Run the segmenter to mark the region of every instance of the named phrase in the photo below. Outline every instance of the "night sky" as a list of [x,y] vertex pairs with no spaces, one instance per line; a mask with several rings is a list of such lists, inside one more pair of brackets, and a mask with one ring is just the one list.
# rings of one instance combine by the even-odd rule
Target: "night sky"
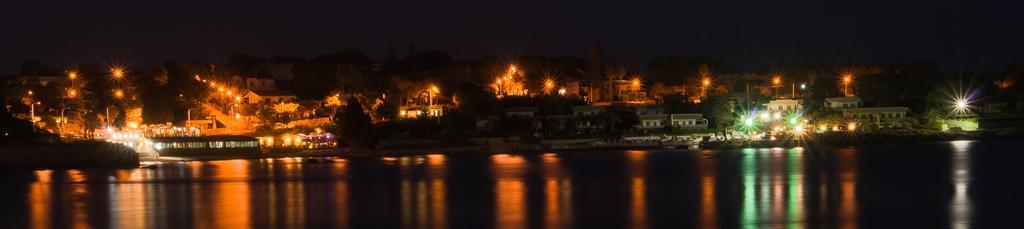
[[838,1],[675,1],[653,2],[628,1],[606,2],[580,1],[269,1],[232,0],[120,1],[93,1],[13,0],[0,3],[0,64],[8,73],[15,72],[20,61],[33,58],[57,67],[77,63],[127,62],[130,67],[142,67],[168,60],[196,60],[223,62],[233,53],[268,56],[279,55],[308,57],[335,52],[347,48],[359,48],[375,59],[383,59],[389,43],[394,43],[402,56],[413,42],[419,51],[438,50],[450,52],[458,59],[477,58],[487,53],[506,58],[529,54],[559,56],[568,55],[586,57],[593,40],[601,40],[607,59],[615,63],[640,66],[658,55],[707,56],[720,57],[734,67],[747,70],[788,63],[837,64],[873,60],[891,62],[899,58],[905,61],[934,60],[945,68],[1002,70],[1007,64],[1024,63],[1024,5],[1019,1],[905,1],[881,0]]

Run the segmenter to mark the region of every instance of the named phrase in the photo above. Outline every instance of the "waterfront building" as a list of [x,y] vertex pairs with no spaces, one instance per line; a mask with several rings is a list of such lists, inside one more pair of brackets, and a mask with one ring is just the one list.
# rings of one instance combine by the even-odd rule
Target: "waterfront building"
[[651,130],[655,129],[664,128],[668,120],[669,115],[665,114],[647,114],[638,116],[639,122],[637,128],[641,130]]
[[880,127],[897,127],[902,126],[905,121],[907,120],[910,109],[906,107],[872,107],[868,108],[850,108],[841,110],[845,118],[857,120],[862,123],[873,124]]
[[704,118],[702,114],[670,114],[670,124],[673,128],[688,129],[706,129],[708,125],[708,120]]
[[825,98],[824,107],[830,109],[839,109],[854,108],[858,108],[862,106],[862,102],[861,98],[854,96],[848,96],[844,97],[833,97]]

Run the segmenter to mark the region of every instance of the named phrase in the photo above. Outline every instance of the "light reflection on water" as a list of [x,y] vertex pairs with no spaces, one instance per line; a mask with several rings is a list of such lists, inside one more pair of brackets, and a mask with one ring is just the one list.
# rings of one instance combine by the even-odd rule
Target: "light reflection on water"
[[[363,227],[441,228],[456,227],[535,228],[563,228],[599,225],[611,227],[757,228],[764,227],[803,228],[850,228],[889,223],[894,219],[864,213],[886,207],[887,194],[922,201],[921,218],[928,218],[935,210],[928,206],[942,206],[948,227],[969,228],[978,207],[969,193],[980,187],[972,184],[972,141],[935,144],[931,151],[946,149],[948,153],[936,152],[889,159],[885,147],[820,151],[804,148],[766,148],[716,152],[660,151],[590,152],[556,154],[465,156],[430,155],[373,159],[338,159],[309,161],[298,158],[210,161],[160,164],[150,168],[123,170],[39,170],[26,175],[25,186],[4,189],[4,194],[23,196],[21,204],[11,205],[4,210],[25,212],[24,217],[14,219],[11,225],[35,228],[69,227],[74,228],[107,227],[131,228],[172,227]],[[950,196],[901,190],[935,189],[935,184],[888,180],[887,175],[906,171],[886,163],[893,161],[915,162],[911,169],[947,171],[949,175],[935,175],[939,179],[948,176]],[[928,164],[949,161],[948,165]]]

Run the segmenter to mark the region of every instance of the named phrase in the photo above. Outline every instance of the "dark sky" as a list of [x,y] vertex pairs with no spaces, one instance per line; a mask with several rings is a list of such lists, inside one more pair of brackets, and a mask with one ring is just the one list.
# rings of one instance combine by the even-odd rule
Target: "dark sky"
[[187,60],[224,61],[231,54],[310,56],[334,52],[347,48],[358,48],[377,59],[383,58],[389,43],[395,43],[401,56],[413,42],[419,50],[443,50],[463,60],[489,54],[507,58],[528,54],[585,56],[593,40],[602,41],[607,59],[620,64],[642,64],[657,55],[715,56],[740,69],[754,69],[782,63],[847,63],[866,60],[892,61],[900,57],[905,61],[935,60],[947,68],[1002,70],[1007,64],[1024,63],[1024,5],[1021,1],[877,0],[836,1],[673,1],[653,2],[631,1],[602,2],[590,1],[382,1],[351,1],[153,0],[105,1],[7,0],[0,4],[0,66],[12,73],[21,60],[38,59],[57,67],[75,63],[127,62],[130,67],[141,67],[167,60]]

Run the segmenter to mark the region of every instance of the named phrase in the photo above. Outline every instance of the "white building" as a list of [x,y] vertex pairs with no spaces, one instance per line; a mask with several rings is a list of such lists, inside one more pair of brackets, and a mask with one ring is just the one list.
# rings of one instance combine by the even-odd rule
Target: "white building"
[[834,97],[826,98],[824,104],[825,108],[834,109],[858,108],[862,106],[862,101],[859,97],[853,96],[849,96],[847,97]]
[[672,114],[670,117],[671,126],[675,128],[692,129],[706,129],[708,124],[708,120],[704,118],[701,114]]
[[298,99],[295,94],[289,91],[279,90],[253,90],[248,92],[244,96],[247,102],[251,104],[266,103],[271,103],[292,102]]
[[859,122],[874,124],[880,126],[897,126],[908,117],[910,109],[906,107],[873,107],[869,108],[850,108],[842,110],[844,117],[858,120]]
[[802,100],[784,99],[779,99],[777,100],[772,100],[768,103],[764,104],[769,111],[776,112],[798,111],[802,110]]
[[400,106],[398,117],[407,119],[418,118],[426,114],[429,117],[440,117],[444,115],[446,107],[443,105],[432,105],[428,106]]
[[665,114],[649,114],[647,115],[641,115],[637,118],[639,118],[639,123],[637,126],[638,129],[653,129],[664,128],[668,121],[669,115]]

